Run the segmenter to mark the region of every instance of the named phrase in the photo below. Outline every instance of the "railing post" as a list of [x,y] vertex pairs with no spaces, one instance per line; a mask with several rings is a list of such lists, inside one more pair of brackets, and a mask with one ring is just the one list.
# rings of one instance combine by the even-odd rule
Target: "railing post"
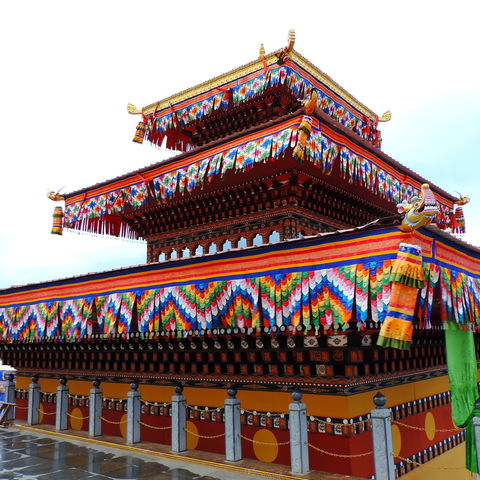
[[38,384],[39,378],[38,374],[32,377],[32,382],[29,386],[28,406],[27,421],[28,425],[37,425],[39,422],[40,393],[40,385]]
[[227,389],[227,393],[230,397],[225,399],[224,403],[225,425],[225,459],[228,461],[235,462],[242,459],[241,432],[241,423],[240,400],[236,398],[237,390],[234,386]]
[[57,431],[66,430],[68,427],[68,420],[67,416],[68,410],[68,401],[69,389],[66,384],[67,384],[67,379],[63,377],[60,380],[60,384],[57,388],[56,403],[56,418],[55,416],[56,423],[55,423]]
[[393,447],[391,423],[391,410],[385,407],[386,397],[379,391],[374,397],[373,401],[376,406],[371,412],[371,421],[373,441],[374,460],[375,474],[375,478],[379,480],[395,480],[395,472],[393,452]]
[[140,442],[140,426],[141,402],[141,394],[137,390],[139,385],[135,382],[130,385],[131,389],[128,393],[127,404],[127,432],[126,436],[127,444],[132,444]]
[[[474,416],[473,418],[473,422],[475,441],[475,445],[477,457],[477,462],[480,458],[480,417]],[[476,400],[475,404],[475,408],[476,410],[480,410],[480,398]]]
[[[5,401],[8,403],[15,404],[16,402],[14,375],[8,373],[7,378],[5,385]],[[11,406],[7,413],[6,420],[10,421],[15,419],[15,408]]]
[[177,453],[182,452],[186,450],[186,408],[185,404],[186,398],[182,394],[183,390],[183,386],[177,385],[174,387],[176,395],[172,395],[172,409],[171,411],[172,415],[171,420],[172,424],[171,431],[172,436],[171,439],[171,451]]
[[308,432],[307,428],[306,409],[305,403],[301,402],[302,393],[295,391],[292,394],[293,401],[289,406],[289,423],[290,441],[291,469],[292,473],[303,474],[307,473],[309,469]]
[[96,379],[93,383],[93,387],[90,391],[89,400],[89,436],[93,437],[102,435],[102,422],[101,418],[102,414],[103,399],[102,396],[103,392],[99,387],[100,383],[100,379]]

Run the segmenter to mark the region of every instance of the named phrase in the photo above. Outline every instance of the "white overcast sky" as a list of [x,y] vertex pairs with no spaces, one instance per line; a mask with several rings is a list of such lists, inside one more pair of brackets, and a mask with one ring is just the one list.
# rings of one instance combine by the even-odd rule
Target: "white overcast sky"
[[60,236],[49,235],[54,204],[45,197],[47,189],[70,191],[131,171],[165,158],[166,154],[148,145],[132,144],[137,118],[126,113],[128,101],[139,107],[151,103],[255,59],[262,41],[268,53],[286,45],[288,29],[296,29],[295,49],[380,115],[389,108],[394,118],[382,127],[383,151],[451,193],[470,194],[472,202],[464,208],[467,225],[466,241],[480,245],[480,90],[479,33],[480,1],[281,1],[112,1],[102,0],[77,2],[24,0],[1,3],[0,150],[0,288],[142,263],[146,257],[145,245],[71,234]]

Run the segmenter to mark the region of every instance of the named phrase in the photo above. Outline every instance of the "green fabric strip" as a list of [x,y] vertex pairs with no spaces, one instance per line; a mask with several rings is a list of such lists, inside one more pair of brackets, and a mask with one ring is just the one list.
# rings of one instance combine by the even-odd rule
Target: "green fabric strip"
[[451,401],[452,417],[456,427],[466,428],[466,468],[474,473],[479,473],[475,444],[474,431],[472,420],[473,416],[480,416],[480,412],[473,408],[478,397],[477,376],[477,366],[473,333],[472,331],[460,329],[454,322],[448,322],[445,331],[448,373],[452,397]]
[[400,283],[414,288],[421,289],[423,288],[425,282],[422,280],[414,278],[409,277],[409,276],[402,273],[392,273],[390,277],[390,281]]
[[409,350],[411,345],[411,342],[407,341],[402,341],[395,339],[384,337],[380,335],[379,336],[377,341],[377,345],[386,348],[393,348],[405,350]]

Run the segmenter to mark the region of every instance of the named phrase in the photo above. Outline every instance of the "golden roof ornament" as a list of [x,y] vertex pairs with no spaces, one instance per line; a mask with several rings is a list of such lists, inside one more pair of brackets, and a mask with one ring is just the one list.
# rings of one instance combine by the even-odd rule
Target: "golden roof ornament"
[[387,122],[391,120],[391,112],[389,111],[387,111],[382,114],[383,115],[379,118],[379,122]]
[[294,29],[290,29],[288,33],[288,41],[287,52],[291,52],[293,49],[295,42],[295,31]]
[[130,103],[128,103],[127,108],[128,113],[133,114],[141,114],[142,112],[142,110],[138,110],[136,106]]
[[259,59],[260,59],[264,58],[265,54],[265,48],[263,43],[261,43],[259,51]]

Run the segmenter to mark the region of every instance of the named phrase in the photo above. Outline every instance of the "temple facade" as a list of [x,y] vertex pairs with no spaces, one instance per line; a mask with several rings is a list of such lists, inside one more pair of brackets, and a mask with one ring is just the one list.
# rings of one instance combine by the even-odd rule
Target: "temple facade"
[[[373,473],[373,457],[361,454],[372,449],[369,414],[373,395],[381,388],[394,412],[394,451],[398,477],[456,447],[465,437],[452,423],[443,331],[446,322],[457,324],[459,329],[473,329],[480,320],[480,251],[457,238],[464,228],[462,206],[467,202],[437,187],[382,151],[379,124],[390,119],[389,111],[379,117],[293,49],[295,36],[291,35],[287,46],[241,67],[195,87],[139,109],[129,103],[128,112],[139,116],[134,142],[166,146],[178,152],[173,158],[65,195],[50,194],[51,199],[65,203],[56,209],[53,234],[68,230],[146,240],[146,265],[0,290],[1,359],[17,368],[17,405],[23,405],[31,375],[41,375],[43,422],[48,423],[58,378],[67,377],[70,390],[71,429],[87,429],[88,420],[77,420],[88,411],[86,398],[93,379],[102,380],[105,415],[115,422],[123,417],[125,395],[132,381],[140,382],[143,421],[159,427],[167,424],[172,384],[183,384],[189,405],[189,429],[201,434],[222,432],[222,407],[226,388],[235,384],[242,406],[242,432],[252,438],[264,438],[269,447],[243,440],[244,457],[289,464],[287,408],[292,390],[301,390],[307,407],[312,469],[370,478]],[[222,453],[223,440],[189,435],[189,448]],[[142,439],[169,444],[168,434],[142,426]],[[105,424],[106,434],[125,435],[119,424]],[[352,455],[340,463],[335,455]]]

